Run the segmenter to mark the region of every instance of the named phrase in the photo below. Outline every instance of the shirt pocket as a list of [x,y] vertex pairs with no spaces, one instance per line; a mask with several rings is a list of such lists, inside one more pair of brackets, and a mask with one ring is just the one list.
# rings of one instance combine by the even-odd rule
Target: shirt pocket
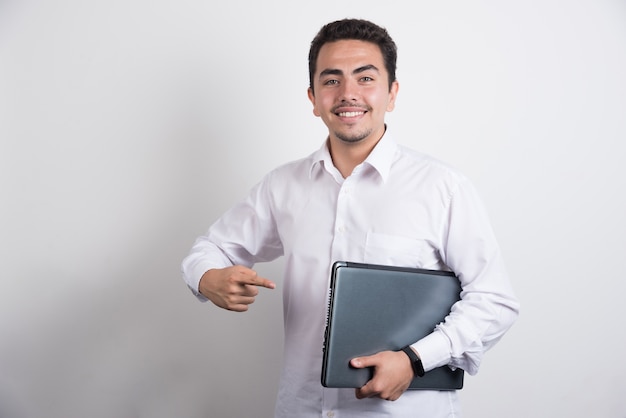
[[408,237],[381,233],[369,232],[366,238],[365,251],[364,258],[366,263],[377,264],[390,265],[402,267],[410,267],[439,269],[440,263],[439,251],[426,240],[422,239],[416,239]]

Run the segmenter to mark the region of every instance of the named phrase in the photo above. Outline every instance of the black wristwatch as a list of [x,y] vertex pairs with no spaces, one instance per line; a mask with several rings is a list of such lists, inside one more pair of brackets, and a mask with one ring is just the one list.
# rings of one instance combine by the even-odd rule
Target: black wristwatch
[[414,376],[423,377],[425,373],[421,359],[417,355],[409,345],[405,347],[401,350],[406,353],[410,360],[414,372]]

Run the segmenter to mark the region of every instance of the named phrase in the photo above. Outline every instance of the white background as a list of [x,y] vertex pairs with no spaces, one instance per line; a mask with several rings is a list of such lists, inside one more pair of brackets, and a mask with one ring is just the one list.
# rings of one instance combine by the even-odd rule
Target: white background
[[448,161],[472,178],[486,202],[522,306],[521,319],[487,356],[479,375],[467,378],[462,394],[466,418],[601,417],[626,418],[624,261],[626,254],[626,151],[626,2],[617,0],[441,1],[240,1],[214,2],[194,0],[0,1],[0,417],[184,418],[260,418],[272,415],[282,352],[281,261],[258,266],[261,273],[279,282],[277,291],[264,290],[249,313],[235,314],[196,301],[182,281],[178,267],[194,239],[268,171],[278,164],[307,155],[320,146],[327,132],[306,98],[308,46],[322,24],[344,17],[368,18],[388,28],[399,47],[398,75],[401,87],[396,110],[387,117],[401,143]]

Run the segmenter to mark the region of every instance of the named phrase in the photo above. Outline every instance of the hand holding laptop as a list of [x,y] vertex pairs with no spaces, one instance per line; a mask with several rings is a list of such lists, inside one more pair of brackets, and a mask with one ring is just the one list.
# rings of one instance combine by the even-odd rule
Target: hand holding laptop
[[398,399],[409,387],[414,377],[414,373],[408,357],[404,352],[399,351],[383,351],[370,356],[357,357],[351,360],[350,365],[358,369],[370,367],[374,370],[372,379],[367,382],[363,387],[355,389],[356,397],[360,399],[366,398],[377,397],[387,400],[393,401]]

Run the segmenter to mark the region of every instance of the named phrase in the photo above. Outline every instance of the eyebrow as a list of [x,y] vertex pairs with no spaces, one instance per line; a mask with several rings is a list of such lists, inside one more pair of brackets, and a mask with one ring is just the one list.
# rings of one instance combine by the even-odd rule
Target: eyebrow
[[[380,72],[378,68],[372,64],[368,64],[357,68],[351,72],[353,75],[361,73],[367,71],[372,70],[376,72]],[[325,69],[320,72],[320,78],[327,75],[343,75],[343,71],[342,71],[338,69]]]

